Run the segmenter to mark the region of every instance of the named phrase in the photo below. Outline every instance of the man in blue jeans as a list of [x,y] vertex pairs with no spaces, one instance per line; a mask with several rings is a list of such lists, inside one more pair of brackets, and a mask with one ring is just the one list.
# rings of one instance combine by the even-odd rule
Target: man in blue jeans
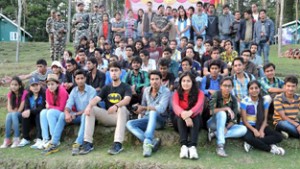
[[136,105],[136,109],[135,113],[139,114],[139,119],[132,120],[128,121],[126,125],[128,130],[138,138],[143,144],[143,157],[147,157],[151,156],[152,152],[157,151],[158,147],[160,144],[160,138],[153,139],[155,129],[163,128],[165,123],[166,117],[167,117],[166,110],[169,102],[170,92],[168,88],[162,85],[162,74],[158,71],[153,71],[149,73],[150,83],[150,87],[145,88],[143,95],[142,101],[141,105]]
[[262,56],[261,53],[263,50],[264,60],[264,64],[267,64],[269,61],[269,56],[270,44],[272,44],[273,40],[274,32],[275,34],[275,29],[273,21],[266,16],[266,10],[262,9],[259,13],[260,20],[257,21],[254,26],[254,35],[253,33],[254,42],[258,44],[258,53],[261,57]]
[[[76,155],[79,154],[79,149],[80,147],[83,143],[84,132],[85,120],[85,116],[82,116],[83,113],[90,100],[96,96],[96,91],[92,86],[85,84],[86,80],[86,74],[84,70],[78,70],[74,71],[74,76],[77,86],[73,88],[68,98],[64,112],[60,114],[57,124],[59,126],[58,128],[53,135],[51,142],[51,144],[56,145],[59,143],[61,136],[64,127],[67,123],[80,124],[80,128],[78,134],[78,136],[72,148],[72,155]],[[45,155],[57,152],[58,150],[56,146],[52,147],[50,147],[44,151]]]
[[231,93],[233,86],[233,81],[230,77],[226,77],[221,80],[220,85],[221,90],[214,93],[209,104],[210,109],[212,117],[207,121],[208,133],[208,138],[210,142],[213,137],[217,136],[217,147],[216,151],[218,156],[224,157],[228,156],[224,148],[225,142],[225,138],[239,138],[245,135],[247,131],[247,129],[245,126],[236,124],[237,122],[237,115],[239,114],[238,109],[238,104],[237,100]]

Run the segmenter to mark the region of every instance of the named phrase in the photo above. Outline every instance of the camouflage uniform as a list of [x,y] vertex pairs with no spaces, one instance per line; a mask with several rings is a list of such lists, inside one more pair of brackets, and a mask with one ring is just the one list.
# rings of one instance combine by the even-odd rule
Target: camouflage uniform
[[62,58],[66,44],[66,38],[67,26],[65,22],[61,20],[56,20],[58,21],[54,22],[54,46],[55,46],[54,58],[51,60],[60,60]]
[[50,46],[50,55],[52,56],[50,56],[53,60],[54,56],[54,36],[53,31],[54,33],[53,25],[55,21],[55,18],[51,17],[49,17],[46,22],[46,31],[48,34]]
[[98,34],[99,36],[98,31],[96,31],[96,29],[99,23],[100,24],[102,21],[102,15],[98,13],[91,13],[90,16],[89,28],[90,34],[89,38],[95,40],[93,41],[97,42]]
[[80,39],[84,36],[89,37],[88,35],[89,21],[89,15],[87,13],[81,12],[79,12],[74,15],[72,20],[72,24],[75,28],[74,46],[76,50],[79,44]]

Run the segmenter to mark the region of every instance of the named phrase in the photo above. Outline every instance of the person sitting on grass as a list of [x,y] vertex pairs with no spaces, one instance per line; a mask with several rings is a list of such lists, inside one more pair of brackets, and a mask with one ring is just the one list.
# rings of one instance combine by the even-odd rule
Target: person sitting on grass
[[[21,113],[24,109],[25,101],[26,96],[28,92],[24,89],[24,85],[19,77],[15,76],[16,77],[13,77],[10,83],[10,90],[8,94],[7,95],[7,108],[8,112],[6,116],[5,125],[5,136],[4,141],[0,148],[7,148],[10,146],[11,148],[15,148],[19,145],[20,141],[19,120],[20,122]],[[13,128],[14,132],[13,142],[12,143],[10,139],[11,133],[11,128],[12,130]]]
[[98,63],[96,58],[94,57],[90,57],[92,58],[88,58],[87,62],[87,66],[88,72],[86,76],[86,83],[96,89],[97,92],[100,92],[101,88],[104,86],[105,82],[105,73],[104,73],[97,69]]
[[[65,88],[61,85],[57,76],[57,75],[53,74],[49,74],[47,78],[47,85],[48,87],[46,91],[46,109],[43,109],[40,114],[40,118],[41,126],[42,131],[43,143],[38,149],[42,149],[44,146],[45,150],[43,152],[44,155],[48,155],[56,152],[60,150],[58,148],[60,136],[57,140],[57,134],[62,130],[58,120],[63,112],[68,98],[68,94]],[[49,127],[52,139],[51,142],[50,140],[48,128]]]
[[161,58],[163,59],[160,59],[158,64],[159,70],[162,76],[162,85],[163,85],[169,88],[170,91],[173,91],[174,87],[174,85],[175,77],[173,73],[169,72],[169,64],[170,60],[165,58]]
[[201,83],[201,89],[205,94],[206,97],[210,99],[211,97],[215,92],[220,90],[220,81],[222,80],[223,76],[219,74],[221,69],[221,63],[219,60],[215,60],[211,62],[209,68],[210,66],[210,74],[203,77]]
[[53,61],[51,65],[51,69],[54,75],[55,73],[59,78],[60,83],[63,83],[65,80],[65,76],[64,72],[65,70],[59,61]]
[[[87,154],[94,149],[93,142],[93,137],[96,119],[105,126],[116,126],[114,137],[114,141],[112,147],[109,149],[108,154],[115,155],[124,150],[122,144],[124,140],[126,124],[129,113],[128,109],[126,107],[130,102],[132,94],[131,88],[128,84],[121,82],[120,78],[121,72],[121,65],[117,62],[111,62],[109,65],[109,71],[112,79],[112,83],[103,87],[98,96],[94,97],[89,103],[84,112],[86,120],[85,119],[84,140],[83,149],[78,153],[83,154]],[[96,106],[100,101],[104,101],[106,109],[100,108]]]
[[266,95],[262,97],[260,93],[260,85],[258,81],[254,80],[249,82],[247,86],[248,90],[249,96],[245,97],[241,102],[241,112],[242,122],[247,128],[247,134],[243,137],[244,141],[244,148],[247,153],[253,145],[254,149],[255,148],[277,155],[284,155],[285,153],[284,149],[275,145],[276,144],[282,141],[282,136],[277,132],[273,130],[269,127],[267,123],[268,111],[271,100],[272,101],[270,96]]
[[299,94],[296,94],[297,87],[298,85],[298,80],[296,76],[290,75],[291,76],[287,76],[284,80],[284,92],[278,95],[274,98],[274,113],[273,117],[275,128],[278,131],[282,133],[285,138],[289,137],[289,136],[293,137],[298,138],[300,137],[300,124],[299,120],[300,98]]
[[[105,72],[105,85],[107,85],[111,83],[112,83],[113,80],[112,79],[110,75],[110,74],[109,70]],[[121,81],[124,81],[126,77],[127,73],[125,69],[121,69],[121,73],[120,77]],[[112,56],[109,58],[109,63],[116,62],[118,62],[118,56],[114,55],[110,55]]]
[[[87,84],[86,85],[87,76],[85,71],[81,70],[76,70],[74,76],[77,86],[73,88],[71,92],[67,101],[66,106],[64,110],[64,114],[60,114],[59,121],[60,126],[61,124],[61,129],[63,129],[66,124],[67,123],[80,124],[80,129],[79,129],[77,138],[75,142],[72,147],[72,155],[78,155],[80,150],[80,148],[82,148],[83,143],[84,131],[85,123],[85,119],[84,115],[82,115],[90,100],[96,96],[96,90],[91,86]],[[57,137],[53,138],[54,139],[59,138],[61,134],[58,133]]]
[[160,139],[158,138],[153,139],[154,135],[155,129],[161,129],[164,127],[167,116],[166,109],[167,111],[168,104],[170,97],[170,90],[166,87],[162,85],[162,74],[158,71],[151,71],[149,74],[150,82],[150,86],[145,88],[142,100],[141,105],[137,104],[133,106],[137,108],[134,111],[134,113],[138,114],[141,118],[128,121],[126,125],[127,129],[139,139],[143,144],[143,157],[147,157],[151,156],[152,152],[157,151],[160,144]]
[[36,132],[36,142],[34,145],[30,146],[31,148],[36,149],[42,142],[41,138],[42,140],[40,121],[40,113],[44,108],[45,110],[46,101],[45,94],[45,90],[40,87],[42,86],[38,83],[38,79],[34,77],[30,79],[29,84],[29,92],[25,100],[25,108],[23,112],[22,113],[22,130],[23,138],[18,146],[19,147],[23,147],[29,144],[30,144],[30,129],[34,126],[35,126]]
[[74,72],[78,69],[80,68],[76,61],[72,57],[72,59],[67,60],[66,65],[66,73],[65,80],[63,84],[63,85],[68,92],[70,93],[73,87],[77,86],[76,85],[74,78]]
[[204,62],[203,71],[203,75],[205,76],[210,74],[210,67],[209,67],[211,62],[215,60],[219,60],[220,64],[221,62],[221,67],[220,74],[224,77],[228,75],[229,73],[227,66],[227,64],[223,61],[220,59],[219,50],[219,48],[215,47],[214,47],[211,52],[211,58],[213,59],[207,60],[208,61]]
[[231,94],[232,89],[234,84],[232,79],[230,77],[226,77],[221,80],[220,85],[221,90],[214,93],[210,102],[209,105],[212,117],[207,121],[208,133],[208,140],[211,141],[213,137],[217,136],[217,147],[216,151],[218,156],[224,157],[228,156],[225,150],[225,138],[239,138],[244,136],[247,132],[247,128],[243,125],[235,124],[237,123],[238,105],[237,99]]
[[179,84],[180,84],[178,88],[175,92],[173,96],[172,103],[173,110],[175,114],[175,125],[174,123],[175,130],[178,129],[180,137],[181,150],[180,151],[180,158],[198,159],[197,146],[198,140],[198,136],[201,123],[201,114],[203,110],[204,103],[205,97],[203,92],[199,90],[199,88],[194,76],[191,72],[184,72],[180,77]]

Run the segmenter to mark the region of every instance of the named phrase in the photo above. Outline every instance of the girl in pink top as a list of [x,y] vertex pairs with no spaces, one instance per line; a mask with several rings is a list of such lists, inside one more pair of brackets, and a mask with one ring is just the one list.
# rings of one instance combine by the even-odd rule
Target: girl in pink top
[[193,74],[189,72],[184,72],[181,76],[179,80],[179,84],[178,90],[174,93],[172,102],[173,108],[175,115],[176,123],[174,126],[178,127],[178,129],[180,136],[181,149],[180,154],[180,158],[198,159],[197,149],[196,148],[198,140],[198,135],[200,126],[201,118],[201,114],[203,110],[204,100],[205,98],[203,92],[198,89],[198,85]]
[[[17,147],[20,141],[19,136],[20,138],[19,123],[19,122],[21,118],[21,113],[24,109],[25,99],[28,92],[24,90],[24,86],[20,78],[18,77],[13,77],[11,82],[10,85],[10,90],[7,96],[8,100],[7,105],[8,114],[6,115],[5,130],[5,137],[4,142],[1,146],[0,148],[6,148],[11,145],[11,149]],[[14,136],[12,146],[10,139],[11,129],[15,130],[14,131]]]
[[63,127],[60,127],[60,124],[58,123],[59,119],[61,113],[64,113],[64,109],[68,98],[68,94],[65,88],[61,85],[60,84],[57,75],[53,74],[49,74],[47,78],[47,85],[48,89],[46,91],[46,109],[42,110],[40,114],[40,118],[42,134],[43,142],[40,147],[37,148],[40,149],[46,148],[47,149],[52,145],[49,141],[50,137],[49,138],[48,125],[49,124],[50,133],[53,139],[54,136],[57,130],[63,130]]

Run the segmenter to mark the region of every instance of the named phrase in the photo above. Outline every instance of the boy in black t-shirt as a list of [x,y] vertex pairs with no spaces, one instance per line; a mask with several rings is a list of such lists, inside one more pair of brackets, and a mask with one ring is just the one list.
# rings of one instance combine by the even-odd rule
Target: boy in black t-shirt
[[[114,137],[114,142],[112,146],[108,151],[109,154],[114,155],[119,153],[123,150],[122,143],[124,141],[125,131],[125,126],[128,118],[129,112],[126,107],[130,102],[132,96],[132,92],[130,87],[128,84],[121,82],[120,78],[121,72],[121,65],[117,62],[110,62],[109,67],[110,75],[112,79],[112,83],[103,87],[98,96],[97,96],[91,100],[84,113],[86,116],[85,123],[84,140],[84,144],[80,154],[86,154],[93,150],[93,138],[95,123],[96,119],[105,126],[116,126]],[[106,109],[103,109],[96,106],[99,101],[104,101]]]

